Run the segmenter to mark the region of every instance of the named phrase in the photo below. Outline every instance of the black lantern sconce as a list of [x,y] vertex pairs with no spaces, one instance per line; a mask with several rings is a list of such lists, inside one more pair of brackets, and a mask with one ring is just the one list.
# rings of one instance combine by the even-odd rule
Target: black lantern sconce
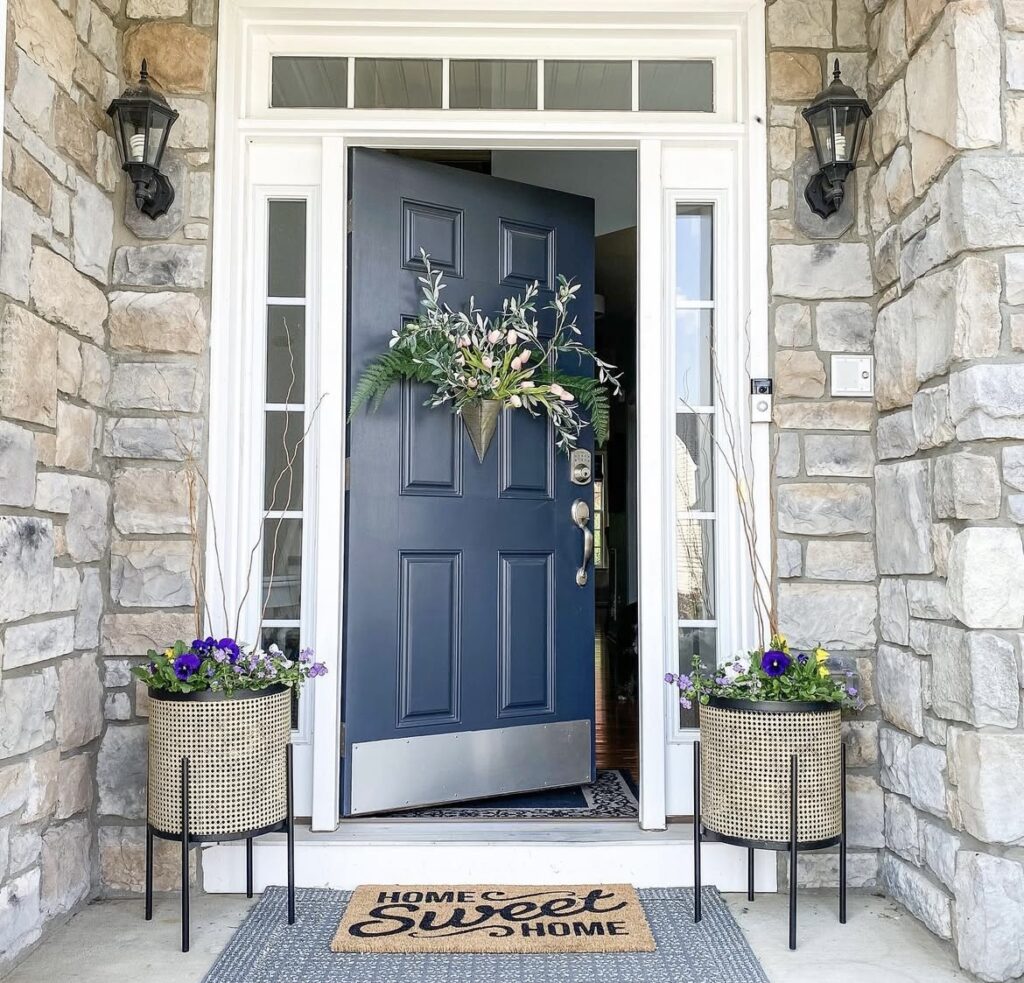
[[123,169],[128,173],[134,185],[136,206],[154,221],[168,211],[175,198],[173,186],[160,169],[170,129],[179,115],[149,81],[147,70],[147,62],[143,59],[139,82],[125,89],[121,96],[113,100],[107,111],[113,122],[116,142]]
[[838,58],[835,63],[833,80],[816,98],[813,104],[802,112],[811,130],[819,171],[811,180],[805,190],[805,198],[811,209],[822,218],[827,218],[838,210],[844,198],[846,178],[856,166],[867,119],[871,116],[871,110],[867,102],[851,87],[842,82]]

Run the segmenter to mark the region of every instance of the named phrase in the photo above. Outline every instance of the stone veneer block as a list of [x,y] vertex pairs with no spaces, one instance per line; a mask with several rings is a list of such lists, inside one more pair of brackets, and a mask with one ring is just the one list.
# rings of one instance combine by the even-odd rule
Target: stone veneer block
[[777,491],[778,511],[778,526],[780,531],[794,534],[830,536],[854,533],[870,533],[873,527],[871,491],[868,485],[848,483],[808,483],[783,484]]
[[874,678],[875,695],[884,718],[903,730],[919,737],[923,735],[922,662],[916,656],[890,645],[879,646]]
[[976,527],[962,530],[953,538],[948,563],[948,586],[950,607],[957,619],[970,628],[1019,628],[1024,626],[1024,552],[1019,531],[1015,528],[988,528]]
[[205,93],[209,91],[213,59],[213,40],[209,35],[186,24],[166,21],[153,21],[127,30],[124,42],[124,62],[134,66],[147,57],[151,77],[168,92]]
[[1024,363],[976,364],[950,376],[950,412],[956,427],[957,437],[962,441],[996,438],[1024,438]]
[[110,326],[111,344],[115,349],[146,352],[187,353],[200,353],[204,349],[207,333],[207,324],[201,300],[193,294],[170,292],[141,293],[117,291],[110,294]]
[[54,541],[52,520],[31,516],[0,516],[0,622],[14,621],[49,611],[52,603],[54,573]]
[[104,340],[103,324],[108,315],[108,302],[103,292],[67,260],[43,246],[38,246],[33,250],[31,270],[31,297],[37,311],[43,316],[64,325],[98,344],[102,344]]
[[966,452],[959,452],[935,458],[933,499],[935,515],[940,518],[980,519],[996,518],[1000,515],[1002,494],[997,462],[993,457]]
[[1024,975],[1024,867],[1017,860],[997,857],[974,851],[961,851],[957,856],[957,872],[955,878],[957,952],[961,966],[986,980],[1006,980]]
[[780,629],[794,647],[807,649],[819,644],[830,650],[864,650],[873,648],[876,643],[875,620],[877,616],[877,589],[872,585],[786,583],[779,586],[779,615]]
[[875,470],[875,493],[876,527],[887,532],[876,541],[879,571],[884,574],[929,573],[935,568],[932,551],[930,473],[927,460],[878,465]]
[[870,297],[874,292],[869,246],[861,243],[824,242],[811,245],[778,244],[771,247],[772,288],[775,295],[803,299],[844,299],[854,297]]
[[950,764],[958,783],[957,796],[962,826],[967,832],[985,842],[1018,845],[1024,843],[1024,813],[1019,806],[1024,797],[1024,734],[961,731],[951,749],[953,760]]
[[1000,100],[1001,92],[1001,65],[990,55],[999,48],[1000,38],[992,4],[978,2],[947,5],[939,24],[910,61],[905,75],[915,191],[920,196],[943,166],[960,150],[996,146],[1002,139]]
[[874,416],[874,409],[869,403],[850,400],[830,400],[815,402],[789,402],[777,404],[774,411],[774,419],[777,426],[782,429],[841,431],[870,431]]
[[57,392],[57,330],[50,324],[28,311],[8,302],[0,322],[0,414],[53,428],[56,424]]
[[902,904],[934,933],[945,939],[952,939],[952,922],[951,899],[924,874],[888,852],[883,856],[881,870],[881,882],[888,894]]

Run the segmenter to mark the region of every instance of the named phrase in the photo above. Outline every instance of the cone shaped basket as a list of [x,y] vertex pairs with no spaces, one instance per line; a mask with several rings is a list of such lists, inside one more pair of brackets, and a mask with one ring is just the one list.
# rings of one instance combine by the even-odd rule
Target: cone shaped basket
[[462,418],[476,453],[479,462],[482,463],[495,433],[498,421],[503,405],[501,400],[479,399],[466,403],[461,410]]

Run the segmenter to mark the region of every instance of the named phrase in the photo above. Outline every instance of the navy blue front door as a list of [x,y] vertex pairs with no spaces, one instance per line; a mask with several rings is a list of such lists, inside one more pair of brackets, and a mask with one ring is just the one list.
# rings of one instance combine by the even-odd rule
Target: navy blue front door
[[[576,580],[583,558],[583,533],[571,516],[579,498],[592,507],[592,487],[571,482],[568,458],[556,450],[550,424],[523,411],[505,411],[484,462],[480,465],[461,421],[447,408],[425,408],[426,388],[410,383],[393,389],[376,412],[360,412],[350,421],[343,697],[343,815],[354,815],[588,782],[594,778],[594,603],[592,574],[583,587]],[[419,311],[422,248],[446,275],[442,300],[459,309],[472,297],[483,311],[499,311],[503,300],[539,280],[541,306],[551,299],[557,272],[581,282],[577,312],[584,344],[593,344],[593,200],[376,151],[354,150],[351,159],[349,379],[352,384],[387,344],[392,329]],[[592,449],[589,428],[579,446]]]

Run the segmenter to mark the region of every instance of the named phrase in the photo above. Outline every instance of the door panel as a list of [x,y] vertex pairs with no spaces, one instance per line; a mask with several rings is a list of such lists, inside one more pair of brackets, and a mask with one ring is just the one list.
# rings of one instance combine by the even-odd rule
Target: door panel
[[[506,411],[483,464],[479,464],[462,424],[447,408],[425,408],[426,386],[394,386],[376,412],[361,412],[350,422],[343,703],[344,726],[343,813],[349,815],[586,782],[593,779],[593,587],[576,585],[583,535],[570,516],[574,499],[592,504],[591,488],[571,484],[566,456],[556,453],[551,425],[524,412]],[[351,163],[350,314],[350,386],[386,346],[392,329],[420,309],[421,246],[446,273],[443,300],[454,308],[466,307],[471,298],[488,314],[536,278],[543,285],[538,307],[550,302],[556,271],[581,281],[576,312],[585,345],[593,340],[593,200],[369,150],[354,150]],[[552,313],[542,312],[542,333],[551,331]],[[588,429],[580,446],[592,447]]]

